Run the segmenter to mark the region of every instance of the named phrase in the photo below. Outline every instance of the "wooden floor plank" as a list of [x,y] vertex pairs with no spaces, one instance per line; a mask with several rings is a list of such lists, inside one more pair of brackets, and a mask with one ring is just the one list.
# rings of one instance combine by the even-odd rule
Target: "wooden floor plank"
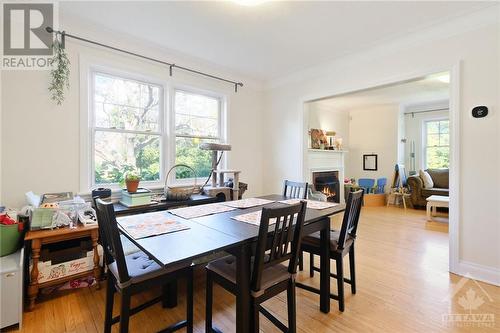
[[[454,285],[462,281],[460,277],[448,273],[448,224],[440,222],[426,222],[425,211],[405,210],[395,207],[363,207],[356,245],[356,262],[358,291],[356,295],[350,295],[350,288],[346,284],[346,309],[343,314],[338,311],[337,303],[332,300],[332,312],[327,315],[319,311],[319,296],[297,289],[297,321],[298,331],[304,333],[339,332],[498,332],[500,328],[500,287],[466,280],[464,287],[453,297]],[[103,332],[105,283],[102,288],[98,290],[88,288],[55,294],[41,299],[33,312],[25,312],[22,332]],[[131,332],[155,332],[185,317],[184,283],[180,282],[179,305],[174,309],[164,309],[158,304],[131,318],[130,324]],[[470,290],[485,303],[471,312],[496,315],[495,327],[469,327],[447,326],[442,317],[447,314],[467,314],[459,300]],[[235,297],[216,285],[214,291],[214,323],[225,332],[235,332]],[[195,332],[204,332],[205,285],[203,268],[196,271],[195,292]],[[284,293],[265,303],[266,308],[286,324],[286,294]],[[308,255],[304,264],[306,270],[298,275],[298,280],[319,287],[319,272],[311,280],[308,273]],[[265,317],[261,316],[261,332],[280,332]],[[133,304],[155,296],[160,290],[152,290],[142,295],[133,297]],[[116,294],[114,314],[118,314],[120,296]],[[332,218],[332,227],[338,227],[341,217]],[[336,285],[332,282],[332,292],[336,292]],[[114,325],[113,332],[118,332],[118,325]],[[18,331],[12,327],[6,331]],[[348,262],[344,270],[348,271]]]

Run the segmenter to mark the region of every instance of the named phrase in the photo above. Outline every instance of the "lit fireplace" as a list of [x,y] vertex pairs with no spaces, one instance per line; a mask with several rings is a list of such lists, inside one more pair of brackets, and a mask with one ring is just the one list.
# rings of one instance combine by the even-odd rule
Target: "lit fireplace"
[[322,171],[320,172],[313,172],[312,179],[315,190],[321,192],[327,196],[327,201],[339,203],[340,201],[340,197],[339,192],[340,192],[339,171]]

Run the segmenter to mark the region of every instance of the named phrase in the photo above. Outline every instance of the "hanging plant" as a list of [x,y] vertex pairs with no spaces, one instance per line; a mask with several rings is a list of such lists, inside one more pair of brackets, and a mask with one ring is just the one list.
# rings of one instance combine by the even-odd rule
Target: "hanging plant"
[[69,89],[69,76],[70,72],[69,68],[70,62],[67,56],[65,49],[60,40],[56,37],[52,46],[54,55],[52,60],[53,68],[50,73],[51,77],[51,81],[48,89],[52,94],[51,98],[60,106],[64,100],[64,92],[65,88]]

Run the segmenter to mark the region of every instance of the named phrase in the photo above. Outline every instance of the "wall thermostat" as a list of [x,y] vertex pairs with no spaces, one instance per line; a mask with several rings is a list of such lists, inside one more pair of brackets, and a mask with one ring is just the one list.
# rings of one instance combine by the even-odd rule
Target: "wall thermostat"
[[488,108],[485,106],[477,106],[472,109],[472,116],[475,118],[482,118],[487,116],[488,114]]

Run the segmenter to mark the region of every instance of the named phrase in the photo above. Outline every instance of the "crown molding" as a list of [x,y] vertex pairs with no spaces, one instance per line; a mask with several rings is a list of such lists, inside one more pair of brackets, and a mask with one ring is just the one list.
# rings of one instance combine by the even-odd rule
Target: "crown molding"
[[274,79],[265,81],[265,90],[271,90],[283,86],[322,76],[329,72],[348,65],[357,63],[366,59],[372,59],[396,52],[402,50],[445,39],[479,29],[491,25],[499,24],[500,12],[500,5],[495,4],[472,13],[442,22],[421,30],[419,30],[401,37],[380,42],[376,45],[357,52],[347,54],[325,63],[320,64]]

